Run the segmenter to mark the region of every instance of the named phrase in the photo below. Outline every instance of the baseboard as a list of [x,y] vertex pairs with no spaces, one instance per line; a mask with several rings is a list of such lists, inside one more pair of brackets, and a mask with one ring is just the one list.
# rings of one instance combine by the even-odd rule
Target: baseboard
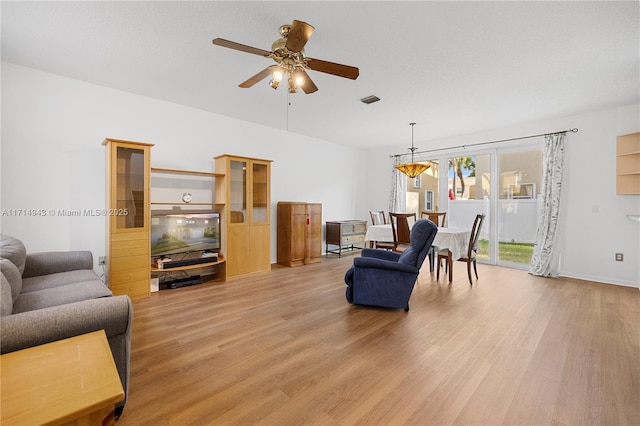
[[623,280],[619,281],[612,280],[604,277],[599,277],[586,275],[572,274],[560,274],[561,277],[576,279],[595,282],[605,284],[636,288],[639,290],[638,283],[630,281]]

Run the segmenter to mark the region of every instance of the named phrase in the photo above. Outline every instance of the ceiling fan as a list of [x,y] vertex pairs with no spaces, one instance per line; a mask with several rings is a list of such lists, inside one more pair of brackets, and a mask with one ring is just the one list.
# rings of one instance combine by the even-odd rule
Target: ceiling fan
[[318,89],[305,70],[309,69],[355,80],[359,74],[359,68],[312,58],[305,58],[304,53],[304,47],[314,31],[314,27],[305,22],[294,20],[291,25],[286,24],[279,27],[280,38],[273,43],[270,51],[252,47],[220,38],[213,39],[213,44],[273,59],[277,63],[264,69],[240,84],[239,87],[248,88],[270,75],[273,77],[269,85],[276,90],[284,77],[288,74],[287,80],[289,93],[296,93],[299,87],[307,94],[313,93]]

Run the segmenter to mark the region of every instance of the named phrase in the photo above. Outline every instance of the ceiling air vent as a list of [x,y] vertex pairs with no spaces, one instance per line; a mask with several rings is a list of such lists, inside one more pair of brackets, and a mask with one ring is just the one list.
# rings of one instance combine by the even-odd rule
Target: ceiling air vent
[[362,102],[366,104],[370,104],[381,100],[381,99],[374,95],[371,95],[361,99],[360,98],[361,102]]

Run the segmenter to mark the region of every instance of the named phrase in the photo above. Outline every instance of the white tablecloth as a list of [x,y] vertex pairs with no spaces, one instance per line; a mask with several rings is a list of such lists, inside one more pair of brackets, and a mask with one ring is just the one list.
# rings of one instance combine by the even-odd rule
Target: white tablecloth
[[[471,230],[463,228],[440,227],[432,244],[440,248],[448,248],[452,253],[454,261],[456,260],[466,252]],[[365,237],[365,241],[393,242],[393,233],[390,223],[383,225],[373,225],[368,227]]]

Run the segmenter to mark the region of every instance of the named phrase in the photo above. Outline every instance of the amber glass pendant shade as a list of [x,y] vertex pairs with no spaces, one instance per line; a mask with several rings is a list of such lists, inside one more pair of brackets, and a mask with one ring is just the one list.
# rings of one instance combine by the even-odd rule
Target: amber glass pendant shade
[[414,151],[418,149],[414,145],[413,130],[416,123],[410,123],[412,131],[412,138],[411,136],[412,143],[411,148],[408,149],[411,151],[411,162],[409,163],[399,164],[394,167],[410,178],[414,178],[416,177],[428,169],[431,166],[428,164],[418,163],[414,162]]
[[426,164],[420,163],[406,163],[404,164],[399,164],[395,166],[401,172],[411,178],[415,178],[416,177],[428,169],[431,166]]

